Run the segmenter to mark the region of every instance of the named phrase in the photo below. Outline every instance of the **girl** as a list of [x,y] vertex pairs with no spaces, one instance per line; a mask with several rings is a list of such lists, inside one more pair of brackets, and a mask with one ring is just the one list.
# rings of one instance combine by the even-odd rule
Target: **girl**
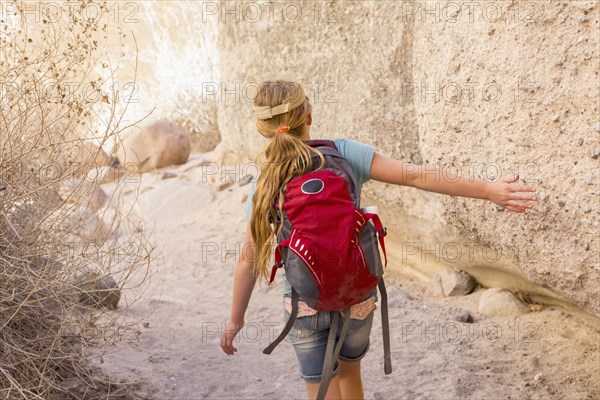
[[[261,167],[257,181],[252,185],[246,206],[248,221],[242,254],[235,270],[231,315],[221,339],[221,347],[226,354],[233,355],[237,350],[233,345],[233,340],[244,324],[244,316],[257,279],[268,279],[269,261],[272,250],[272,240],[278,236],[280,226],[271,226],[276,216],[272,205],[275,197],[282,194],[282,187],[296,176],[312,170],[311,153],[316,153],[323,159],[319,151],[304,143],[311,139],[312,107],[301,86],[297,83],[279,80],[263,82],[259,85],[253,103],[258,133],[270,140],[257,157]],[[522,213],[532,206],[523,200],[536,200],[536,195],[522,192],[534,192],[535,188],[514,183],[519,177],[503,177],[497,182],[465,179],[444,171],[448,179],[440,179],[442,171],[425,165],[419,166],[386,157],[376,152],[373,146],[346,139],[334,139],[340,153],[350,164],[360,185],[371,179],[383,182],[409,186],[438,193],[489,200],[511,211]],[[352,307],[349,330],[334,367],[332,378],[326,395],[326,399],[364,399],[359,362],[368,350],[371,326],[377,297],[375,290],[361,302]],[[309,399],[315,399],[319,388],[329,326],[329,313],[320,313],[300,301],[300,310],[294,325],[297,333],[292,341],[300,365],[300,374],[305,381]],[[289,318],[291,289],[282,273],[284,282],[284,320]]]

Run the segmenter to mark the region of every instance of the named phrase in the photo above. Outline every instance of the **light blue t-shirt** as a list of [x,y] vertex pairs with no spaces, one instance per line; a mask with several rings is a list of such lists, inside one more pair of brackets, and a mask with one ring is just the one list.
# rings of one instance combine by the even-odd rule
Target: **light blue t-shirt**
[[[358,189],[360,194],[361,186],[370,179],[370,173],[372,161],[375,150],[373,146],[345,138],[338,138],[333,140],[341,156],[348,161],[359,184]],[[249,195],[245,205],[245,212],[248,222],[251,218],[252,206],[252,198],[256,185],[256,179],[254,179],[251,185]],[[283,273],[284,289],[284,295],[291,294],[291,288],[285,277],[285,273]]]

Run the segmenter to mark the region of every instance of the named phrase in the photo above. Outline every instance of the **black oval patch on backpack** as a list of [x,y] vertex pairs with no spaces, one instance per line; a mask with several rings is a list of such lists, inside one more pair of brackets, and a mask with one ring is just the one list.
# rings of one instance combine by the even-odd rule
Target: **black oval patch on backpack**
[[302,184],[301,189],[303,193],[308,194],[316,194],[322,191],[324,187],[324,182],[320,179],[311,179]]

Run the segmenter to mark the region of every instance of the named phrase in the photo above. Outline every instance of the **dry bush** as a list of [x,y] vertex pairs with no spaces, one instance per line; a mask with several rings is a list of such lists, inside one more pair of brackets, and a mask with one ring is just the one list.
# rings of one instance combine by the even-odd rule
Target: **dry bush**
[[209,98],[204,94],[191,91],[181,91],[176,94],[170,106],[165,112],[166,117],[181,126],[188,134],[190,138],[192,148],[194,152],[205,152],[212,151],[221,141],[221,136],[218,128],[217,119],[217,107],[216,100]]
[[[111,90],[111,60],[102,58],[102,45],[110,36],[112,15],[106,2],[80,1],[77,6],[55,10],[63,3],[53,3],[53,7],[23,10],[24,2],[2,0],[0,18],[0,234],[0,399],[127,398],[126,387],[100,381],[89,368],[85,359],[96,350],[139,332],[135,323],[126,323],[123,315],[105,306],[105,300],[115,300],[129,288],[142,286],[148,281],[154,246],[149,240],[141,221],[132,217],[131,206],[121,195],[120,183],[113,184],[111,195],[102,197],[99,178],[113,166],[102,150],[102,146],[115,139],[122,128],[115,107],[118,95]],[[80,10],[92,6],[101,13],[94,18],[83,18]],[[125,40],[126,34],[117,32],[119,39]],[[122,298],[120,308],[126,306]]]

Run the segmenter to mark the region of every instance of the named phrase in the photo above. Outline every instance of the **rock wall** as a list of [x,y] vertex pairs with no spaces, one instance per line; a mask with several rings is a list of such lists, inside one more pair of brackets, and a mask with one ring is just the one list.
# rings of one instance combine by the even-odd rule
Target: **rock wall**
[[597,1],[497,2],[406,1],[402,2],[354,1],[318,3],[293,1],[268,6],[255,3],[217,3],[203,14],[217,23],[220,70],[218,121],[224,146],[240,160],[248,161],[265,142],[255,129],[247,89],[264,79],[285,78],[301,82],[314,105],[313,137],[347,137],[375,145],[379,153],[411,163],[437,165],[478,179],[497,180],[499,176],[517,174],[538,189],[539,200],[532,211],[522,215],[500,210],[491,202],[433,193],[371,181],[364,186],[365,200],[381,205],[383,215],[392,229],[394,266],[409,268],[426,278],[448,265],[472,272],[482,284],[527,289],[540,295],[570,301],[600,317],[599,278],[599,173],[600,133],[599,84],[599,7]]
[[[414,101],[417,125],[427,127],[421,134],[420,148],[425,161],[442,163],[479,178],[494,179],[498,173],[509,175],[515,172],[539,189],[540,201],[527,216],[505,212],[497,212],[492,205],[470,199],[439,197],[446,221],[464,236],[480,243],[503,249],[529,280],[569,299],[598,316],[600,312],[598,285],[600,276],[599,259],[599,175],[600,89],[599,66],[600,54],[599,3],[595,1],[558,1],[554,2],[497,2],[487,7],[475,5],[470,10],[448,11],[458,22],[416,14],[413,48],[413,80],[437,95],[427,95],[421,86]],[[452,2],[440,2],[441,8]]]

